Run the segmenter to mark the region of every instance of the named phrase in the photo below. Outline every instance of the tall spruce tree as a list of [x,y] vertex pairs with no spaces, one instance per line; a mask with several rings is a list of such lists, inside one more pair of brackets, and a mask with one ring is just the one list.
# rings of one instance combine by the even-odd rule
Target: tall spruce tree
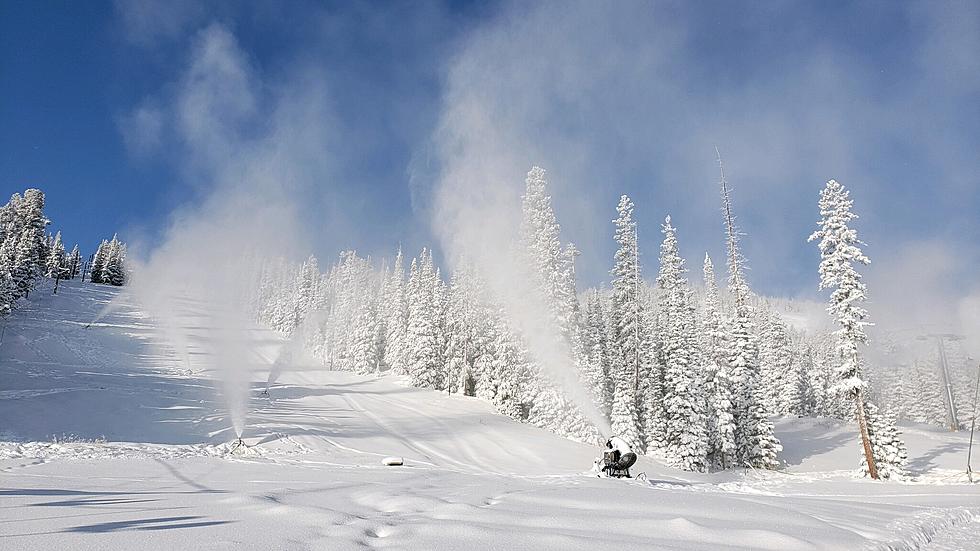
[[639,389],[644,361],[642,357],[644,330],[642,326],[642,306],[640,294],[640,268],[638,260],[637,231],[636,223],[633,219],[633,202],[624,194],[618,203],[614,237],[618,245],[612,272],[612,286],[610,360],[615,382],[611,416],[612,431],[638,449],[643,442],[639,412]]
[[109,242],[106,240],[102,240],[95,253],[90,268],[90,282],[95,283],[104,283],[103,272],[107,260],[109,249]]
[[101,276],[102,282],[116,286],[120,286],[125,284],[127,277],[125,261],[126,253],[126,245],[120,241],[115,234],[109,244]]
[[[863,378],[859,346],[867,344],[868,338],[864,329],[867,325],[867,311],[859,305],[866,299],[867,288],[854,264],[869,264],[870,260],[860,248],[861,242],[856,231],[849,224],[858,216],[852,212],[853,203],[847,190],[835,180],[829,180],[820,194],[819,206],[821,217],[818,230],[809,237],[808,241],[817,241],[821,255],[819,290],[832,289],[828,310],[841,328],[837,331],[837,390],[852,400],[864,452],[864,467],[873,479],[892,474],[892,470],[904,468],[904,460],[896,453],[882,453],[887,449],[897,447],[897,431],[886,430],[887,419],[874,419],[879,424],[874,429],[870,426],[865,382]],[[877,445],[872,439],[872,430],[879,438]]]
[[[576,294],[574,262],[578,253],[573,244],[563,248],[560,241],[560,230],[547,189],[546,172],[536,165],[527,174],[522,205],[522,219],[520,229],[521,251],[531,285],[530,297],[546,314],[542,323],[548,325],[544,338],[553,340],[554,344],[548,344],[576,368],[575,376],[583,380],[586,369],[586,354],[582,343],[578,300]],[[536,376],[530,392],[533,404],[529,413],[530,422],[566,436],[586,441],[593,440],[596,429],[585,419],[578,406],[568,399],[560,385],[553,380],[555,366],[542,365],[542,362],[566,362],[552,357],[534,358]]]
[[727,362],[731,367],[731,379],[733,391],[733,412],[735,420],[736,457],[739,463],[751,467],[772,469],[779,465],[777,456],[782,447],[775,435],[765,407],[761,403],[758,389],[759,365],[758,340],[753,331],[751,308],[748,302],[750,292],[743,273],[744,261],[739,245],[739,233],[736,226],[729,187],[719,152],[718,160],[725,221],[729,289],[734,301],[734,310],[729,324],[731,348]]
[[408,372],[414,386],[425,388],[440,388],[443,374],[441,353],[442,349],[439,331],[437,286],[438,280],[430,252],[424,248],[419,258],[413,260],[408,287],[409,299],[408,336],[409,347],[408,356]]
[[388,302],[386,313],[385,327],[386,333],[383,360],[389,369],[398,374],[407,374],[407,348],[409,344],[407,340],[408,308],[404,268],[404,260],[402,251],[399,247],[387,286]]
[[46,260],[45,275],[50,278],[64,278],[65,274],[63,269],[66,264],[66,255],[60,231],[58,231],[55,236],[51,246]]
[[711,258],[706,253],[703,266],[705,292],[703,312],[704,322],[703,340],[708,367],[706,376],[708,395],[708,460],[711,467],[725,470],[736,463],[737,449],[735,438],[736,429],[733,411],[734,400],[729,359],[731,347],[730,339],[731,333],[727,320],[722,311],[718,289]]
[[660,253],[660,268],[657,283],[661,291],[661,307],[658,313],[659,354],[664,376],[663,386],[664,390],[663,403],[665,432],[662,447],[669,460],[683,469],[694,471],[705,471],[708,442],[705,413],[706,398],[702,393],[703,373],[699,364],[701,358],[690,290],[685,277],[684,261],[679,252],[675,230],[668,215],[662,229],[664,236]]

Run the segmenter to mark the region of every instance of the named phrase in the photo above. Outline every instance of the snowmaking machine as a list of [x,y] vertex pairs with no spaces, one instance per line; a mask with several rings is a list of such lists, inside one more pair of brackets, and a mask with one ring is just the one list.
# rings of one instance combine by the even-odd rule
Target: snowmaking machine
[[618,436],[614,436],[605,443],[599,458],[595,460],[594,469],[599,477],[628,478],[632,478],[628,468],[633,466],[637,459],[636,455],[625,441]]

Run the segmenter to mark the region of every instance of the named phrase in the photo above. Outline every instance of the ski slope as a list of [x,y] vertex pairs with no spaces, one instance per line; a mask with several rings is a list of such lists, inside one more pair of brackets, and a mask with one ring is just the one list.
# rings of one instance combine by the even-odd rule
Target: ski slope
[[[777,419],[777,435],[783,440],[785,468],[777,472],[740,471],[701,475],[675,470],[643,457],[633,472],[645,472],[650,481],[601,480],[586,473],[598,451],[501,416],[480,400],[411,388],[395,378],[359,376],[298,362],[276,378],[267,397],[261,395],[280,342],[260,329],[247,331],[248,412],[244,437],[250,448],[232,451],[233,432],[219,371],[214,371],[214,317],[198,305],[178,304],[180,327],[158,324],[141,313],[140,306],[114,288],[69,282],[54,296],[43,290],[6,322],[0,355],[0,549],[473,549],[781,549],[980,549],[980,486],[964,480],[966,435],[937,432],[926,427],[905,427],[914,481],[877,483],[856,476],[859,450],[852,427],[831,420]],[[405,457],[402,468],[381,465],[387,456]],[[86,329],[112,300],[115,307]],[[186,354],[168,344],[181,338]]]

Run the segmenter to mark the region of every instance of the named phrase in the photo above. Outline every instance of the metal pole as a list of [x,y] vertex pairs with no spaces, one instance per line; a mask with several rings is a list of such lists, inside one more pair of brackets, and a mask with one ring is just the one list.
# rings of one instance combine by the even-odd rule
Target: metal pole
[[971,462],[972,458],[972,452],[977,415],[978,398],[980,400],[980,363],[978,363],[977,376],[977,380],[974,399],[973,414],[971,422],[970,437],[968,450],[967,467],[967,472],[970,482],[973,482]]
[[954,399],[952,391],[952,382],[949,374],[947,357],[944,344],[944,335],[937,335],[938,357],[940,372],[944,389],[945,399],[947,403],[947,414],[950,431],[956,431],[960,428]]

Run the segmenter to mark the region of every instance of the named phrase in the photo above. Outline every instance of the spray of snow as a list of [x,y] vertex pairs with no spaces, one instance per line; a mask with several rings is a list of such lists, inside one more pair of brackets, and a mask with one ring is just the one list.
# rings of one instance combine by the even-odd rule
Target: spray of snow
[[281,343],[260,335],[249,310],[249,295],[258,282],[263,255],[295,259],[304,248],[297,197],[324,178],[323,84],[312,74],[303,73],[299,82],[283,82],[271,94],[230,31],[217,23],[201,30],[193,40],[188,63],[177,82],[143,103],[153,105],[165,136],[173,139],[185,180],[199,184],[187,206],[175,213],[161,244],[136,262],[130,290],[162,329],[163,336],[189,367],[218,377],[235,433],[240,437],[245,429],[250,383],[269,369]]
[[[435,138],[441,169],[433,196],[433,228],[450,264],[464,260],[475,265],[494,299],[501,303],[509,317],[523,336],[531,354],[551,381],[559,386],[593,424],[605,435],[612,433],[608,422],[593,404],[590,392],[583,387],[569,349],[549,316],[549,309],[530,283],[525,265],[516,249],[521,216],[521,199],[526,171],[538,162],[547,166],[548,158],[533,158],[535,149],[525,135],[515,134],[512,123],[517,113],[524,113],[527,106],[505,104],[516,96],[510,87],[518,87],[520,78],[507,80],[506,89],[487,95],[485,77],[494,65],[493,55],[499,52],[499,36],[480,37],[466,49],[450,69],[448,87],[439,128]],[[560,178],[556,187],[554,178],[549,193],[556,196],[562,193]]]

